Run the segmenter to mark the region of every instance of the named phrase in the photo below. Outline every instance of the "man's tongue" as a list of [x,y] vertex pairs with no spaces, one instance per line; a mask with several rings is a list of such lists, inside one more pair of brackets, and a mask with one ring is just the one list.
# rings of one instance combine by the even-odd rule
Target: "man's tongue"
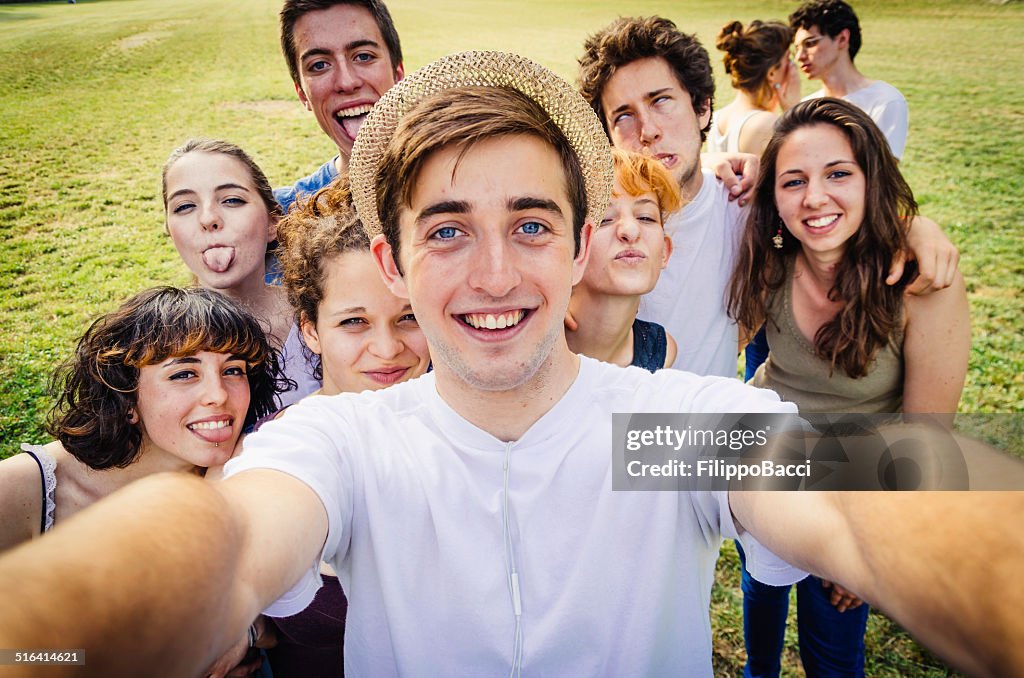
[[339,121],[346,133],[351,139],[355,139],[362,124],[366,120],[366,115],[359,115],[359,116],[339,118]]
[[202,256],[205,264],[213,271],[218,273],[226,271],[230,266],[233,261],[235,254],[235,248],[227,246],[215,246],[204,251]]

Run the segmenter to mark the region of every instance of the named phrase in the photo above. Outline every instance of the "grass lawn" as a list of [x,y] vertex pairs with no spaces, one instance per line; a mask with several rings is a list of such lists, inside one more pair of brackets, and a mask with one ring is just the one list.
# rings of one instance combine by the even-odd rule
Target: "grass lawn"
[[[169,151],[190,136],[224,137],[251,152],[275,184],[288,183],[316,168],[335,151],[296,99],[277,43],[276,0],[217,2],[206,0],[87,0],[76,3],[0,4],[0,209],[0,457],[13,453],[20,442],[46,440],[40,426],[50,401],[45,387],[48,375],[92,319],[136,291],[159,283],[184,284],[191,278],[163,230],[159,170]],[[941,223],[961,249],[973,316],[973,345],[961,412],[1020,412],[1024,403],[1024,237],[1024,91],[1018,85],[1024,66],[1024,5],[918,0],[856,3],[865,36],[858,64],[869,75],[890,81],[904,92],[911,108],[911,130],[902,167],[925,213]],[[447,52],[475,48],[520,51],[572,79],[582,39],[618,15],[662,13],[712,46],[717,29],[729,19],[785,18],[796,2],[713,3],[690,0],[527,2],[516,0],[390,0],[410,71]],[[873,615],[868,639],[870,675],[950,675],[941,663],[921,651],[881,615]],[[719,568],[725,586],[716,589],[713,613],[716,663],[723,675],[739,671],[742,642],[735,557],[729,544]],[[722,105],[733,98],[717,52],[713,51]],[[799,675],[793,633],[784,670]]]

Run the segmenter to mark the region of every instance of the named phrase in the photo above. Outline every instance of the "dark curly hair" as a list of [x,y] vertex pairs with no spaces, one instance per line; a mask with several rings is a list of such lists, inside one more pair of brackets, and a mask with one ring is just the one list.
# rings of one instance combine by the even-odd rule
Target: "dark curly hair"
[[[318,308],[323,299],[327,276],[326,266],[331,259],[343,253],[351,251],[369,251],[369,239],[353,207],[347,173],[343,173],[328,186],[294,206],[278,226],[279,256],[283,281],[290,303],[295,310],[297,324],[301,325],[304,321],[314,323],[318,321]],[[321,358],[303,344],[304,354],[308,363],[313,367],[314,377],[319,380],[323,379]]]
[[[617,69],[638,60],[651,57],[660,57],[666,60],[681,85],[690,94],[693,110],[698,116],[713,112],[714,80],[710,59],[707,52],[695,36],[680,32],[671,20],[660,17],[633,17],[619,19],[588,38],[584,44],[584,53],[579,59],[580,69],[577,82],[579,90],[595,111],[608,133],[607,120],[602,109],[601,100],[604,88]],[[705,139],[710,125],[710,121],[701,131],[701,139]]]
[[789,22],[794,31],[802,28],[806,30],[816,26],[822,34],[835,38],[843,29],[849,29],[850,33],[849,44],[849,55],[852,62],[859,50],[862,42],[859,21],[852,7],[842,0],[813,0],[802,5],[790,15]]
[[854,378],[865,375],[877,351],[891,340],[901,321],[903,290],[917,268],[908,267],[900,284],[889,286],[885,281],[895,253],[905,250],[908,221],[917,214],[917,205],[883,134],[864,111],[845,101],[828,97],[801,102],[781,117],[763,155],[753,203],[729,290],[729,315],[746,329],[759,328],[765,320],[768,297],[785,283],[787,259],[794,257],[802,246],[782,228],[783,248],[773,248],[772,239],[782,224],[775,201],[777,161],[780,148],[790,134],[803,127],[827,124],[839,130],[848,139],[855,161],[865,175],[864,217],[858,231],[848,240],[828,299],[844,303],[835,318],[824,324],[813,337],[817,355]]
[[733,88],[750,92],[758,105],[764,107],[772,100],[773,94],[767,79],[769,71],[787,55],[795,31],[787,25],[779,22],[754,20],[745,27],[740,21],[734,21],[722,27],[716,41],[716,48],[724,53],[723,62],[726,73],[730,75]]
[[276,393],[294,388],[259,322],[236,302],[217,292],[201,288],[155,287],[136,294],[115,311],[96,319],[78,342],[74,355],[56,370],[50,384],[58,399],[48,415],[47,429],[73,456],[93,469],[123,468],[135,461],[141,451],[142,433],[140,426],[132,422],[141,367],[157,364],[171,357],[189,356],[201,351],[236,355],[246,361],[251,400],[245,422],[246,428],[277,409]]

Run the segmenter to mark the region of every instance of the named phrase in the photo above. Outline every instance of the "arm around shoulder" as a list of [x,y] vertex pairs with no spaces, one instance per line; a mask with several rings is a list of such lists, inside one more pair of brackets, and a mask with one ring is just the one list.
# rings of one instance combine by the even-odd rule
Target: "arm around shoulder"
[[906,320],[903,349],[904,369],[903,413],[956,413],[967,370],[971,339],[969,309],[963,277],[958,271],[950,287],[925,296],[904,296]]

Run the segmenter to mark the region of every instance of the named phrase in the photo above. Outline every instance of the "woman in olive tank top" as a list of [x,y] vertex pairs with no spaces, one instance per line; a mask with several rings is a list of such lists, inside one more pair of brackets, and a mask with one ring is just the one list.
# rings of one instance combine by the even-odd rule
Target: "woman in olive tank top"
[[[778,391],[782,398],[796,403],[801,412],[943,413],[950,417],[956,410],[966,373],[970,341],[969,317],[964,281],[958,272],[951,287],[923,297],[904,294],[914,269],[897,286],[886,285],[885,279],[895,255],[906,248],[906,226],[918,208],[882,133],[867,115],[853,105],[837,99],[824,98],[800,103],[782,117],[765,151],[752,210],[730,286],[729,311],[744,329],[755,329],[766,323],[770,355],[750,383]],[[834,672],[846,675],[863,675],[863,637],[868,611],[855,596],[811,576],[798,585],[798,609],[801,656],[808,676]],[[788,603],[788,590],[757,583],[744,572],[743,581],[748,670],[757,675],[776,673]]]

